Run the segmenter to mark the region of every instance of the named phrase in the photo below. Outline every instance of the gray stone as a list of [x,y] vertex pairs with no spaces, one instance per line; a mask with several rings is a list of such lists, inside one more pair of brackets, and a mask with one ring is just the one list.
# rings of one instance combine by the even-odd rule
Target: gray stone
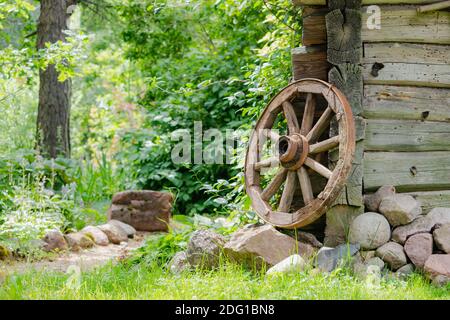
[[427,260],[424,267],[424,270],[428,277],[432,280],[434,284],[439,285],[444,285],[450,282],[450,254],[432,254]]
[[437,224],[445,224],[450,223],[450,208],[434,208],[425,216],[421,216],[412,222],[410,224],[398,227],[393,231],[392,235],[392,239],[400,244],[404,244],[407,238],[415,234],[422,233],[430,232]]
[[439,249],[446,253],[450,253],[450,223],[448,223],[440,226],[434,230],[433,235],[434,241],[438,249]]
[[366,251],[360,251],[360,254],[363,260],[366,261],[370,259],[375,257],[376,255],[376,251],[374,250],[370,250]]
[[383,198],[380,204],[379,208],[379,212],[383,214],[387,219],[392,226],[396,227],[396,226],[408,224],[418,217],[422,213],[422,209],[419,202],[415,200],[412,196],[408,195],[400,194],[395,194]]
[[357,253],[360,247],[359,244],[342,244],[335,248],[323,247],[318,251],[316,263],[317,267],[321,270],[326,272],[330,272],[337,268],[340,264],[348,260]]
[[224,237],[212,231],[208,230],[199,230],[194,232],[188,244],[186,253],[189,264],[194,267],[198,267],[204,269],[212,269],[219,266],[220,260],[220,256],[226,241]]
[[397,270],[395,274],[396,274],[396,276],[401,278],[405,278],[414,273],[415,269],[414,265],[410,263],[411,264],[407,264]]
[[72,233],[65,235],[65,238],[70,249],[74,251],[78,251],[81,249],[85,249],[90,248],[94,246],[94,241],[90,238],[84,234],[80,232],[76,232],[78,233]]
[[299,255],[293,255],[278,263],[274,266],[270,268],[267,272],[268,275],[280,273],[291,273],[300,272],[304,270],[306,264],[303,258]]
[[388,222],[385,217],[377,213],[370,212],[357,216],[353,221],[350,227],[349,237],[350,243],[359,243],[363,249],[367,250],[376,249],[384,244],[389,241],[391,233],[390,226]]
[[109,241],[114,244],[121,244],[119,243],[124,242],[128,241],[128,236],[124,230],[113,225],[109,224],[106,224],[98,226],[99,229],[107,235]]
[[385,261],[393,271],[398,269],[407,264],[407,258],[402,245],[395,242],[388,242],[376,250],[376,255]]
[[108,224],[111,224],[119,228],[120,228],[127,234],[128,238],[134,238],[134,237],[136,233],[136,229],[130,225],[125,223],[121,221],[112,219],[113,220],[108,221]]
[[65,239],[63,234],[58,230],[51,230],[44,236],[43,241],[47,243],[44,249],[46,251],[59,251],[66,250],[68,249],[68,245]]
[[385,262],[381,259],[378,257],[373,257],[366,261],[365,264],[369,266],[372,265],[378,266],[380,269],[381,271],[384,268],[385,264]]
[[229,259],[238,263],[243,264],[259,269],[266,265],[270,267],[275,265],[286,258],[297,253],[305,259],[310,258],[315,252],[314,248],[310,245],[299,242],[292,238],[278,231],[270,225],[263,225],[261,226],[247,226],[234,233],[224,247],[224,251]]
[[396,191],[394,186],[390,185],[380,187],[374,194],[364,196],[364,202],[366,210],[366,211],[373,212],[379,212],[379,208],[380,204],[384,197],[390,196],[395,194]]
[[183,251],[175,254],[175,255],[172,259],[169,264],[169,269],[171,273],[176,274],[182,273],[184,271],[189,270],[191,266],[190,265],[187,259],[187,255],[185,251]]
[[424,266],[428,258],[432,255],[433,247],[433,239],[431,234],[427,233],[419,233],[421,234],[416,234],[412,236],[407,240],[405,244],[404,249],[408,257],[414,265],[418,268],[422,269]]
[[102,246],[106,246],[110,243],[109,242],[107,235],[97,227],[93,226],[85,226],[87,227],[83,228],[80,232],[93,240],[95,244]]
[[147,190],[136,191],[137,190],[126,191],[115,194],[112,200],[112,205],[108,211],[108,220],[119,220],[131,226],[140,231],[168,231],[173,201],[173,197],[170,193],[164,192],[159,192]]

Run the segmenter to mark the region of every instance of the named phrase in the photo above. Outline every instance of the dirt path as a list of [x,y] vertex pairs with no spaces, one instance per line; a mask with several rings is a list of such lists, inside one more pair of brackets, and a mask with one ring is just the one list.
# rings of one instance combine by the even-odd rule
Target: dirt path
[[47,271],[66,272],[69,266],[74,265],[79,267],[83,271],[88,271],[92,269],[106,264],[111,261],[116,262],[120,259],[129,256],[130,253],[137,248],[141,247],[146,239],[150,237],[155,237],[159,234],[152,233],[138,232],[134,239],[130,239],[126,246],[109,244],[108,246],[96,246],[90,249],[83,250],[79,252],[69,252],[59,256],[51,260],[43,260],[35,262],[14,262],[4,265],[0,265],[0,273],[8,274],[23,273],[34,269],[38,271],[46,270]]

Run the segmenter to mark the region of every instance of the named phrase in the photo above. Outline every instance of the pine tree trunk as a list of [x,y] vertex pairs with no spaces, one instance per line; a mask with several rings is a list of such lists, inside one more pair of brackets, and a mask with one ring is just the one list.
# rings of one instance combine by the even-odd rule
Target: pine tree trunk
[[[58,81],[58,73],[54,65],[49,65],[46,70],[40,70],[40,76],[39,99],[37,125],[37,146],[42,155],[49,158],[56,158],[57,156],[70,157],[70,130],[71,80],[69,79],[62,82]],[[44,48],[46,43],[54,43],[60,40],[65,41],[65,35],[63,31],[68,29],[67,20],[69,16],[67,9],[70,5],[75,4],[70,0],[40,0],[40,14],[37,31],[37,50]]]

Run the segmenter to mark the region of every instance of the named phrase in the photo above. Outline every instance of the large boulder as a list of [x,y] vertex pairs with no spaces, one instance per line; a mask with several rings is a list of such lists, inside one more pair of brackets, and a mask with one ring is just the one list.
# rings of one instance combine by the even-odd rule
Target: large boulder
[[45,251],[59,251],[66,250],[68,249],[68,245],[64,236],[59,230],[52,230],[48,232],[47,232],[43,239],[43,241],[47,243],[46,244],[44,248]]
[[125,223],[140,231],[167,231],[170,220],[173,198],[172,194],[165,192],[160,192],[145,190],[141,191],[126,191],[118,193],[112,198],[112,205],[108,211],[108,216],[109,220],[117,220]]
[[76,232],[78,233],[72,233],[65,235],[65,238],[68,244],[70,249],[74,251],[78,251],[81,249],[85,249],[90,248],[94,246],[94,240],[89,237],[85,234],[81,232]]
[[395,242],[388,242],[376,250],[376,255],[388,264],[390,268],[394,271],[402,267],[407,264],[407,258],[404,251],[403,246]]
[[433,247],[433,239],[431,234],[427,233],[421,233],[412,236],[407,240],[404,246],[404,250],[411,261],[417,268],[423,268],[427,259],[432,255]]
[[368,250],[375,249],[381,246],[389,241],[391,235],[391,231],[389,223],[384,216],[380,214],[372,212],[368,212],[358,216],[353,221],[350,227],[349,236],[349,241],[352,243],[359,243],[363,249]]
[[105,246],[109,244],[108,236],[102,231],[97,227],[93,226],[87,226],[80,231],[80,232],[90,238],[94,241],[96,245]]
[[198,230],[193,233],[189,242],[186,253],[186,258],[190,265],[194,267],[199,267],[203,269],[212,269],[219,266],[221,254],[226,241],[224,237],[212,231],[208,230]]
[[393,231],[392,235],[392,239],[400,244],[404,244],[407,238],[415,234],[422,233],[430,232],[437,224],[445,224],[450,223],[450,208],[434,208],[425,216],[421,216],[419,217],[409,224],[402,226],[398,227]]
[[323,247],[318,251],[316,263],[317,267],[322,271],[327,272],[331,272],[336,268],[348,258],[355,255],[360,249],[360,244],[342,244],[335,248]]
[[247,226],[234,233],[224,247],[224,251],[229,259],[243,264],[260,269],[265,265],[271,267],[290,256],[297,253],[304,258],[310,258],[316,250],[310,245],[298,242],[294,239],[278,231],[270,225],[264,225],[262,226]]
[[306,265],[306,263],[303,258],[299,255],[295,254],[285,259],[278,263],[274,266],[270,268],[267,272],[268,275],[279,274],[292,273],[299,272],[303,271]]
[[396,191],[394,186],[390,185],[386,185],[379,188],[374,194],[366,195],[364,197],[364,202],[366,210],[370,212],[379,212],[379,208],[380,204],[383,199],[384,198],[388,196],[394,195]]
[[400,225],[404,225],[410,223],[422,213],[422,209],[420,203],[411,196],[402,194],[395,194],[383,198],[380,204],[379,208],[379,212],[383,214],[387,219],[391,226],[395,227]]
[[122,229],[110,224],[106,224],[98,226],[99,229],[107,235],[109,241],[114,244],[121,244],[119,243],[124,242],[128,241],[128,236],[126,232]]
[[450,254],[435,254],[430,256],[427,260],[425,264],[424,269],[427,275],[432,279],[434,283],[439,285],[443,285],[450,282]]
[[446,253],[450,253],[450,223],[440,226],[434,230],[433,235],[434,241],[438,249],[442,250]]

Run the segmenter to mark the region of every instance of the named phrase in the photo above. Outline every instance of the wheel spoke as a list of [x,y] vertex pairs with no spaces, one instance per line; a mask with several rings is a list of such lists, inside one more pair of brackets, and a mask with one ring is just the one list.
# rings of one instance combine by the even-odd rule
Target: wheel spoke
[[318,139],[328,126],[333,116],[333,112],[331,108],[328,106],[317,122],[311,130],[306,136],[307,140],[311,143],[315,142]]
[[300,132],[298,121],[296,116],[295,111],[291,103],[287,101],[286,101],[282,103],[283,111],[283,112],[287,121],[289,132],[289,134],[298,133]]
[[339,145],[340,136],[335,136],[333,137],[328,139],[311,145],[309,147],[309,153],[312,154],[316,154],[330,150]]
[[269,129],[263,129],[263,135],[268,138],[274,143],[278,143],[278,141],[280,137],[280,135],[273,130]]
[[289,171],[287,177],[285,185],[283,191],[278,209],[279,212],[289,212],[290,207],[293,199],[295,188],[295,184],[297,176],[295,172],[293,171]]
[[274,178],[269,184],[263,191],[261,194],[261,198],[265,201],[268,201],[278,190],[286,178],[287,173],[287,169],[283,168],[280,168]]
[[300,133],[304,136],[305,136],[309,133],[312,128],[314,117],[315,112],[316,100],[315,95],[311,94],[313,93],[308,93],[307,96],[305,106]]
[[311,182],[308,174],[306,169],[302,166],[297,172],[300,183],[301,190],[303,197],[305,205],[307,205],[313,201],[314,199]]
[[279,158],[277,157],[273,157],[266,159],[259,162],[255,163],[255,167],[254,165],[255,170],[259,170],[264,167],[266,167],[277,166],[279,163]]
[[305,161],[304,164],[310,168],[324,177],[328,179],[331,177],[332,173],[330,170],[318,162],[308,157]]

